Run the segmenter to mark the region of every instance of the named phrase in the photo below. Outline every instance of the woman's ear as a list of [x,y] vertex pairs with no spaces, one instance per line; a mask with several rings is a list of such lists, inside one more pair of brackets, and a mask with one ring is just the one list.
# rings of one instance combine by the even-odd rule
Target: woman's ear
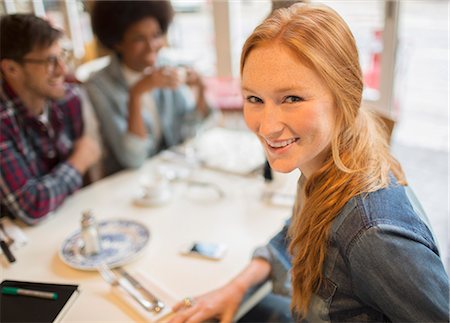
[[2,74],[9,78],[16,78],[18,75],[20,71],[20,64],[13,60],[9,59],[4,59],[0,61],[0,67]]

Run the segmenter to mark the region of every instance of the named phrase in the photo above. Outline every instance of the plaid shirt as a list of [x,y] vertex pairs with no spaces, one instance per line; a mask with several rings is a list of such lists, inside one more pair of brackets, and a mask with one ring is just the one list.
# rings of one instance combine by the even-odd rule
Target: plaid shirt
[[80,99],[72,87],[67,86],[65,98],[57,101],[48,101],[48,123],[44,123],[34,116],[30,115],[18,96],[4,80],[0,80],[0,163],[1,167],[0,186],[0,197],[1,205],[5,211],[14,217],[18,217],[28,224],[33,225],[47,218],[49,214],[62,204],[66,197],[81,187],[82,183],[82,175],[66,161],[72,152],[74,141],[82,135],[83,125]]

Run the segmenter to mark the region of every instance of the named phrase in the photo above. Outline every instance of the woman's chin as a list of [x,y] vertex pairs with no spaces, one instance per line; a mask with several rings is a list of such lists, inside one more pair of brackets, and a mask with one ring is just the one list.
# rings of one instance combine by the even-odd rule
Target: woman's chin
[[272,169],[273,170],[277,172],[284,173],[289,173],[295,170],[299,168],[295,165],[294,165],[291,163],[281,160],[269,160],[269,163]]

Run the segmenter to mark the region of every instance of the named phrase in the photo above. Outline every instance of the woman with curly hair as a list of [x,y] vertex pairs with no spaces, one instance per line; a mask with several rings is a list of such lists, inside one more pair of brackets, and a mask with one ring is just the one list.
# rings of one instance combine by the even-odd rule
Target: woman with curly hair
[[173,11],[170,1],[108,1],[100,0],[93,4],[91,19],[94,33],[102,44],[113,52],[110,64],[105,68],[92,76],[85,85],[97,115],[106,150],[104,165],[106,176],[121,169],[139,167],[148,157],[157,153],[162,149],[180,143],[183,139],[183,125],[187,119],[196,120],[205,117],[209,112],[204,95],[204,85],[199,75],[192,69],[178,68],[159,52],[165,43],[165,36],[173,17]]

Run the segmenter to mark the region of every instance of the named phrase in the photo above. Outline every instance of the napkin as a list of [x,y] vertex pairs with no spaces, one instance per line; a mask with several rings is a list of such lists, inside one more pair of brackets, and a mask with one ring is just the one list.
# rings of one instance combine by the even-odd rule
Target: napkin
[[157,298],[165,304],[164,309],[159,313],[155,313],[147,311],[140,306],[131,296],[118,286],[112,286],[111,290],[113,294],[124,302],[137,313],[140,315],[143,321],[151,323],[162,322],[166,322],[172,313],[172,308],[176,302],[176,297],[170,292],[142,272],[133,272],[132,275],[139,283],[153,294]]
[[[27,244],[28,240],[28,239],[22,229],[13,222],[10,218],[5,217],[0,219],[0,223],[2,223],[4,229],[9,237],[14,239],[14,243],[10,245],[11,250],[16,250],[22,247]],[[0,231],[0,234],[3,239],[5,239],[5,235],[4,232]],[[0,248],[0,250],[0,255],[2,252]]]

